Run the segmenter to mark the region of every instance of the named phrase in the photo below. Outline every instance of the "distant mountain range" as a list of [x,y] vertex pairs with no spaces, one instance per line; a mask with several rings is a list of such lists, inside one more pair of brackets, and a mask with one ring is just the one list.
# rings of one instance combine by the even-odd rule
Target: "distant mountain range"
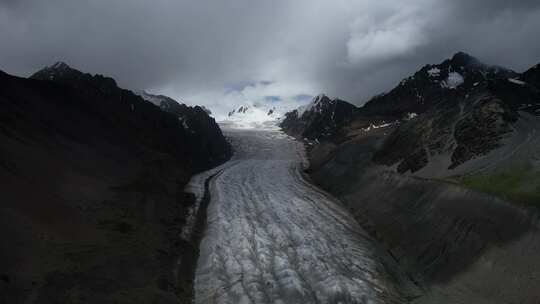
[[388,127],[393,126],[391,134],[374,156],[374,161],[390,166],[396,164],[398,172],[416,172],[427,166],[430,160],[437,156],[446,156],[446,169],[453,169],[468,161],[485,155],[504,144],[504,139],[516,133],[516,124],[524,115],[536,116],[540,115],[540,89],[538,65],[522,74],[506,69],[487,65],[464,53],[458,53],[451,58],[437,65],[427,65],[410,77],[406,78],[395,88],[389,92],[376,96],[359,108],[339,99],[331,100],[327,96],[317,97],[307,108],[303,107],[286,114],[281,126],[287,132],[301,138],[341,142],[352,138],[360,132],[382,126]]
[[223,123],[228,124],[232,124],[236,127],[247,128],[259,128],[264,126],[268,126],[282,118],[284,112],[281,108],[274,106],[252,103],[254,104],[245,104],[229,111],[227,116]]

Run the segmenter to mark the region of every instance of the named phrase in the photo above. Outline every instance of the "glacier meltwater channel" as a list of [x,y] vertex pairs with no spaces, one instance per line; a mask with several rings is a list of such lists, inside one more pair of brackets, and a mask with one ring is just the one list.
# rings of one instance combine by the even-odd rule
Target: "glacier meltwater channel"
[[306,163],[302,144],[276,130],[243,130],[225,129],[226,134],[230,139],[236,152],[233,159],[220,167],[193,178],[190,186],[198,197],[202,195],[202,185],[207,177],[213,176],[209,184],[210,201],[206,231],[202,240],[195,278],[195,303],[393,303],[395,290],[385,277],[383,265],[378,261],[372,240],[337,201],[305,180],[301,173]]

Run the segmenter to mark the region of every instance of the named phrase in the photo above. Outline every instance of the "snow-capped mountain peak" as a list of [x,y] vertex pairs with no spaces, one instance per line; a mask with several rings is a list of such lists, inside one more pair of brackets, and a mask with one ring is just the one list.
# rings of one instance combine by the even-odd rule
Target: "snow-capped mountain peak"
[[296,114],[297,112],[298,117],[302,117],[305,113],[312,112],[321,113],[327,105],[329,105],[335,102],[335,100],[330,99],[327,95],[323,94],[320,94],[315,97],[312,100],[309,104],[300,107],[296,109]]
[[230,117],[236,114],[246,114],[246,111],[247,113],[249,109],[250,111],[250,106],[246,105],[243,105],[236,109],[234,109],[228,113],[229,118]]
[[[364,105],[363,112],[382,113],[400,119],[407,113],[423,113],[454,94],[465,96],[469,95],[483,87],[488,86],[490,82],[511,79],[517,79],[519,74],[511,70],[496,66],[483,63],[478,59],[463,52],[458,52],[450,58],[445,60],[438,64],[428,64],[410,76],[402,80],[395,88],[388,92],[374,97]],[[518,79],[522,82],[527,80]]]
[[246,128],[258,128],[263,126],[272,124],[281,118],[282,114],[278,107],[271,105],[252,103],[254,104],[248,104],[242,105],[232,110],[228,113],[227,117],[224,122],[234,125],[235,127]]
[[[336,98],[332,99],[322,93],[312,99],[310,103],[297,109],[287,113],[280,125],[292,131],[303,138],[314,139],[326,137],[331,137],[339,128],[342,123],[348,121],[354,114],[356,107],[348,102]],[[306,130],[298,131],[305,128],[305,126],[309,126]]]
[[446,89],[455,89],[461,85],[469,79],[474,79],[474,81],[467,81],[470,83],[480,82],[489,79],[501,79],[515,77],[516,73],[510,70],[501,67],[488,65],[483,63],[476,58],[462,52],[458,52],[451,58],[437,65],[428,65],[412,76],[407,78],[401,82],[402,86],[418,80],[427,78],[432,83],[439,83],[441,88]]

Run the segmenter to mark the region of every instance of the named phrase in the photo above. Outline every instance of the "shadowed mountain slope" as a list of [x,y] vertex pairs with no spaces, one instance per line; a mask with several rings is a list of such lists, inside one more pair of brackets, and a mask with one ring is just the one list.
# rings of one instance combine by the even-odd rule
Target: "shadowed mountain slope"
[[119,88],[112,78],[82,73],[61,62],[34,74],[30,79],[16,77],[0,72],[0,180],[1,188],[0,237],[4,240],[0,251],[1,263],[0,303],[176,303],[191,296],[190,274],[183,270],[182,259],[193,254],[194,250],[190,240],[178,238],[193,200],[182,191],[192,174],[224,162],[232,153],[216,122],[202,108],[179,105],[169,113],[127,90]]

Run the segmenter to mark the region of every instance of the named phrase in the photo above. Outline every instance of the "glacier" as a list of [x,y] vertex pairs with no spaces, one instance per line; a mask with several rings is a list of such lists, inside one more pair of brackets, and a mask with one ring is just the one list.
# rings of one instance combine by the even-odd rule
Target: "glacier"
[[237,129],[230,126],[224,130],[235,149],[235,154],[231,160],[218,168],[194,177],[188,187],[200,200],[205,179],[212,177],[209,184],[210,201],[206,230],[200,246],[200,255],[197,266],[194,285],[196,303],[393,303],[397,296],[396,288],[389,280],[375,243],[336,199],[309,183],[302,174],[307,165],[303,144],[275,129]]

